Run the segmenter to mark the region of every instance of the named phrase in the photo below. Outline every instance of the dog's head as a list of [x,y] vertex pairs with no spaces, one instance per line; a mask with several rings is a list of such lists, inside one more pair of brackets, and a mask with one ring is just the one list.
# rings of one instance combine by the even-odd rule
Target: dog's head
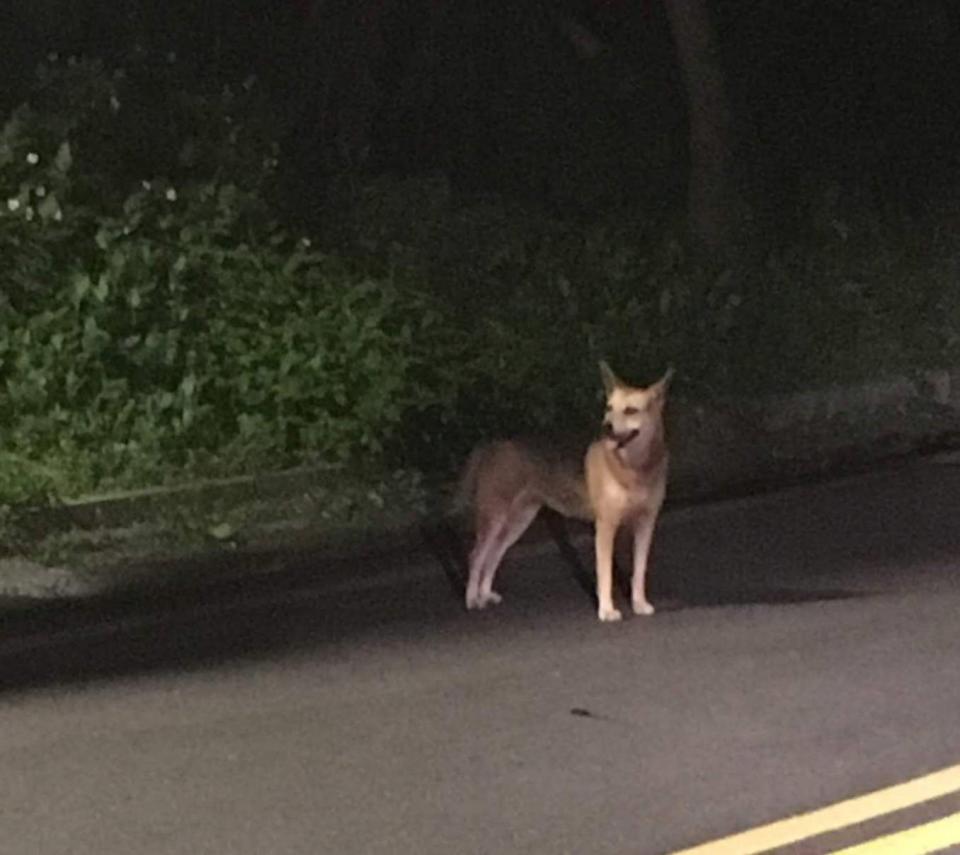
[[635,443],[648,444],[659,430],[662,423],[662,413],[668,387],[674,371],[670,367],[662,378],[648,387],[633,387],[618,379],[606,362],[600,362],[600,368],[606,395],[606,409],[602,430],[603,439],[621,451]]

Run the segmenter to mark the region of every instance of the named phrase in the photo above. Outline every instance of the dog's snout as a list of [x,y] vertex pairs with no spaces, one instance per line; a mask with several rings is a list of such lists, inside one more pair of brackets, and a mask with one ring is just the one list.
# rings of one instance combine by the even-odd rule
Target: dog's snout
[[615,430],[613,425],[611,421],[605,420],[602,424],[601,432],[603,437],[608,438],[615,436]]

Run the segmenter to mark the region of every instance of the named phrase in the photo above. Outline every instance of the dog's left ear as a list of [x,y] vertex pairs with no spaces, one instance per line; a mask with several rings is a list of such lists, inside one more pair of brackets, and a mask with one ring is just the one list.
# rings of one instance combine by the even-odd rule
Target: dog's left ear
[[665,373],[662,378],[652,385],[649,390],[654,398],[663,398],[666,394],[675,371],[671,365]]
[[606,361],[600,361],[599,366],[605,392],[608,396],[617,388],[624,385],[614,373]]

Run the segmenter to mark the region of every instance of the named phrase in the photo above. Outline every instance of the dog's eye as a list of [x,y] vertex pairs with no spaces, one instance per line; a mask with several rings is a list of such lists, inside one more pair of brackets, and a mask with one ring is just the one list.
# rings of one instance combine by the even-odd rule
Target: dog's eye
[[630,416],[637,415],[639,411],[638,408],[631,406],[624,408],[623,415]]

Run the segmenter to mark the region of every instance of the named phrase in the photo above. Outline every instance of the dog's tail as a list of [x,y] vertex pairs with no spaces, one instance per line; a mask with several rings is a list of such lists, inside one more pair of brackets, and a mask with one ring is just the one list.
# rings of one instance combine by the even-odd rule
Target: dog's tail
[[474,449],[468,458],[456,488],[451,498],[450,509],[453,514],[460,514],[472,506],[475,495],[480,468],[488,456],[490,449],[486,446],[481,446]]

